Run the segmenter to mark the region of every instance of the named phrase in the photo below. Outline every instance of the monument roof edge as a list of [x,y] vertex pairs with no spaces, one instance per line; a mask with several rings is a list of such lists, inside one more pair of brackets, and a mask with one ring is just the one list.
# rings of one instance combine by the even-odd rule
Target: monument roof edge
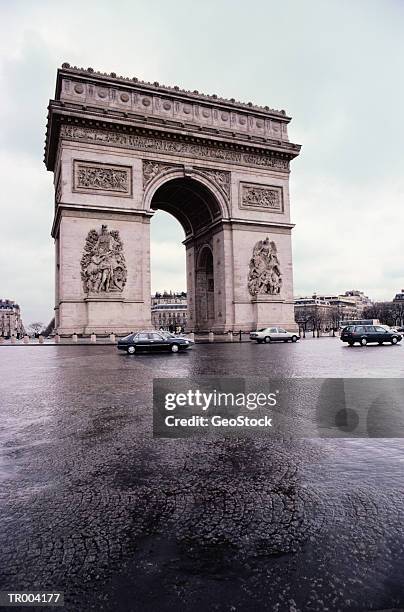
[[256,150],[271,150],[288,156],[291,160],[300,154],[301,145],[287,141],[266,141],[259,142],[253,139],[244,140],[223,135],[193,131],[188,134],[171,126],[166,126],[159,124],[145,123],[141,121],[136,122],[127,118],[105,115],[101,116],[94,116],[90,113],[83,116],[82,111],[77,113],[77,109],[68,109],[58,101],[50,100],[48,108],[48,117],[44,153],[44,163],[48,170],[53,170],[54,159],[59,138],[59,124],[64,123],[75,125],[96,127],[103,129],[123,130],[123,133],[140,133],[148,132],[154,135],[160,134],[163,138],[184,139],[214,144],[221,143],[226,147]]
[[280,120],[288,123],[291,121],[291,117],[287,115],[285,110],[278,110],[265,106],[256,105],[251,102],[244,102],[238,101],[233,98],[223,98],[214,94],[207,94],[194,90],[194,91],[183,89],[177,86],[162,85],[156,81],[152,83],[133,77],[133,78],[118,76],[114,73],[106,73],[89,68],[85,69],[65,63],[59,69],[58,67],[55,98],[59,98],[61,86],[61,80],[63,76],[74,76],[83,78],[88,80],[108,82],[114,84],[129,87],[136,87],[154,93],[167,94],[197,101],[240,109],[249,112],[255,112],[262,113],[269,116],[275,116]]

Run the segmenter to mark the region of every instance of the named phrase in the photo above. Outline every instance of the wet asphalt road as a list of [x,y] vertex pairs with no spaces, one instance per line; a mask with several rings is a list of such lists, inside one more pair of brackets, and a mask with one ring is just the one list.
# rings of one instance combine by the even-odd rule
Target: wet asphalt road
[[397,439],[350,439],[274,440],[262,439],[174,440],[152,439],[152,378],[202,375],[296,377],[404,377],[404,346],[347,348],[338,339],[320,338],[287,345],[224,344],[195,346],[188,354],[127,356],[108,346],[54,346],[0,347],[0,444],[0,589],[65,590],[65,610],[150,611],[193,610],[350,611],[404,608],[404,441]]

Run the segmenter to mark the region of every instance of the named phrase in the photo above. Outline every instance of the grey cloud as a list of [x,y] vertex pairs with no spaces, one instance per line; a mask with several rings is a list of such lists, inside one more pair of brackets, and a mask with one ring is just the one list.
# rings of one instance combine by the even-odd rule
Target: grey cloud
[[[50,319],[53,307],[53,246],[49,235],[53,206],[51,178],[42,164],[47,102],[54,92],[56,69],[63,61],[184,87],[284,109],[294,117],[289,130],[292,141],[303,143],[302,155],[292,163],[291,188],[296,292],[337,291],[357,286],[376,298],[388,298],[404,285],[401,244],[404,221],[402,172],[404,125],[399,115],[404,99],[401,65],[404,49],[402,30],[404,4],[397,0],[307,0],[259,0],[249,5],[228,0],[208,0],[203,3],[122,1],[113,3],[108,0],[72,2],[22,2],[1,4],[0,77],[1,101],[0,155],[2,159],[2,221],[7,230],[1,247],[6,260],[12,258],[13,266],[1,272],[1,293],[22,303],[24,319]],[[152,225],[153,245],[167,239],[174,267],[154,256],[153,284],[185,283],[182,260],[182,228],[157,216]]]

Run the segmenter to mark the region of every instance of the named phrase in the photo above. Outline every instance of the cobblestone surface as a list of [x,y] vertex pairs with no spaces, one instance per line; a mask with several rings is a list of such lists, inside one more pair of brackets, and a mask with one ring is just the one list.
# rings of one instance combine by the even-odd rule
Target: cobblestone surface
[[404,516],[404,444],[399,440],[267,440],[263,439],[153,440],[152,435],[151,389],[153,377],[197,375],[266,376],[402,376],[404,372],[404,347],[346,348],[336,339],[323,338],[290,345],[199,345],[187,354],[126,356],[107,346],[0,348],[1,453],[0,458],[0,589],[64,589],[67,611],[192,610],[350,611],[404,608],[404,537],[402,531]]

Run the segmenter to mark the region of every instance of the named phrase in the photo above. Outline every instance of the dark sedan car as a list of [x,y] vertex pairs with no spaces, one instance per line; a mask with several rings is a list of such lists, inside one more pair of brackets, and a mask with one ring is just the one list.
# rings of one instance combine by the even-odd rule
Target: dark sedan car
[[130,354],[133,354],[144,351],[154,352],[163,351],[170,351],[173,353],[188,349],[195,343],[193,341],[187,338],[181,337],[166,333],[162,333],[154,331],[143,331],[141,332],[136,332],[118,340],[117,347],[119,350],[123,350]]
[[386,327],[378,325],[352,325],[344,328],[341,333],[341,340],[352,346],[356,343],[358,343],[364,346],[369,343],[377,343],[381,346],[384,342],[388,342],[392,344],[396,344],[401,341],[402,337],[400,334]]

